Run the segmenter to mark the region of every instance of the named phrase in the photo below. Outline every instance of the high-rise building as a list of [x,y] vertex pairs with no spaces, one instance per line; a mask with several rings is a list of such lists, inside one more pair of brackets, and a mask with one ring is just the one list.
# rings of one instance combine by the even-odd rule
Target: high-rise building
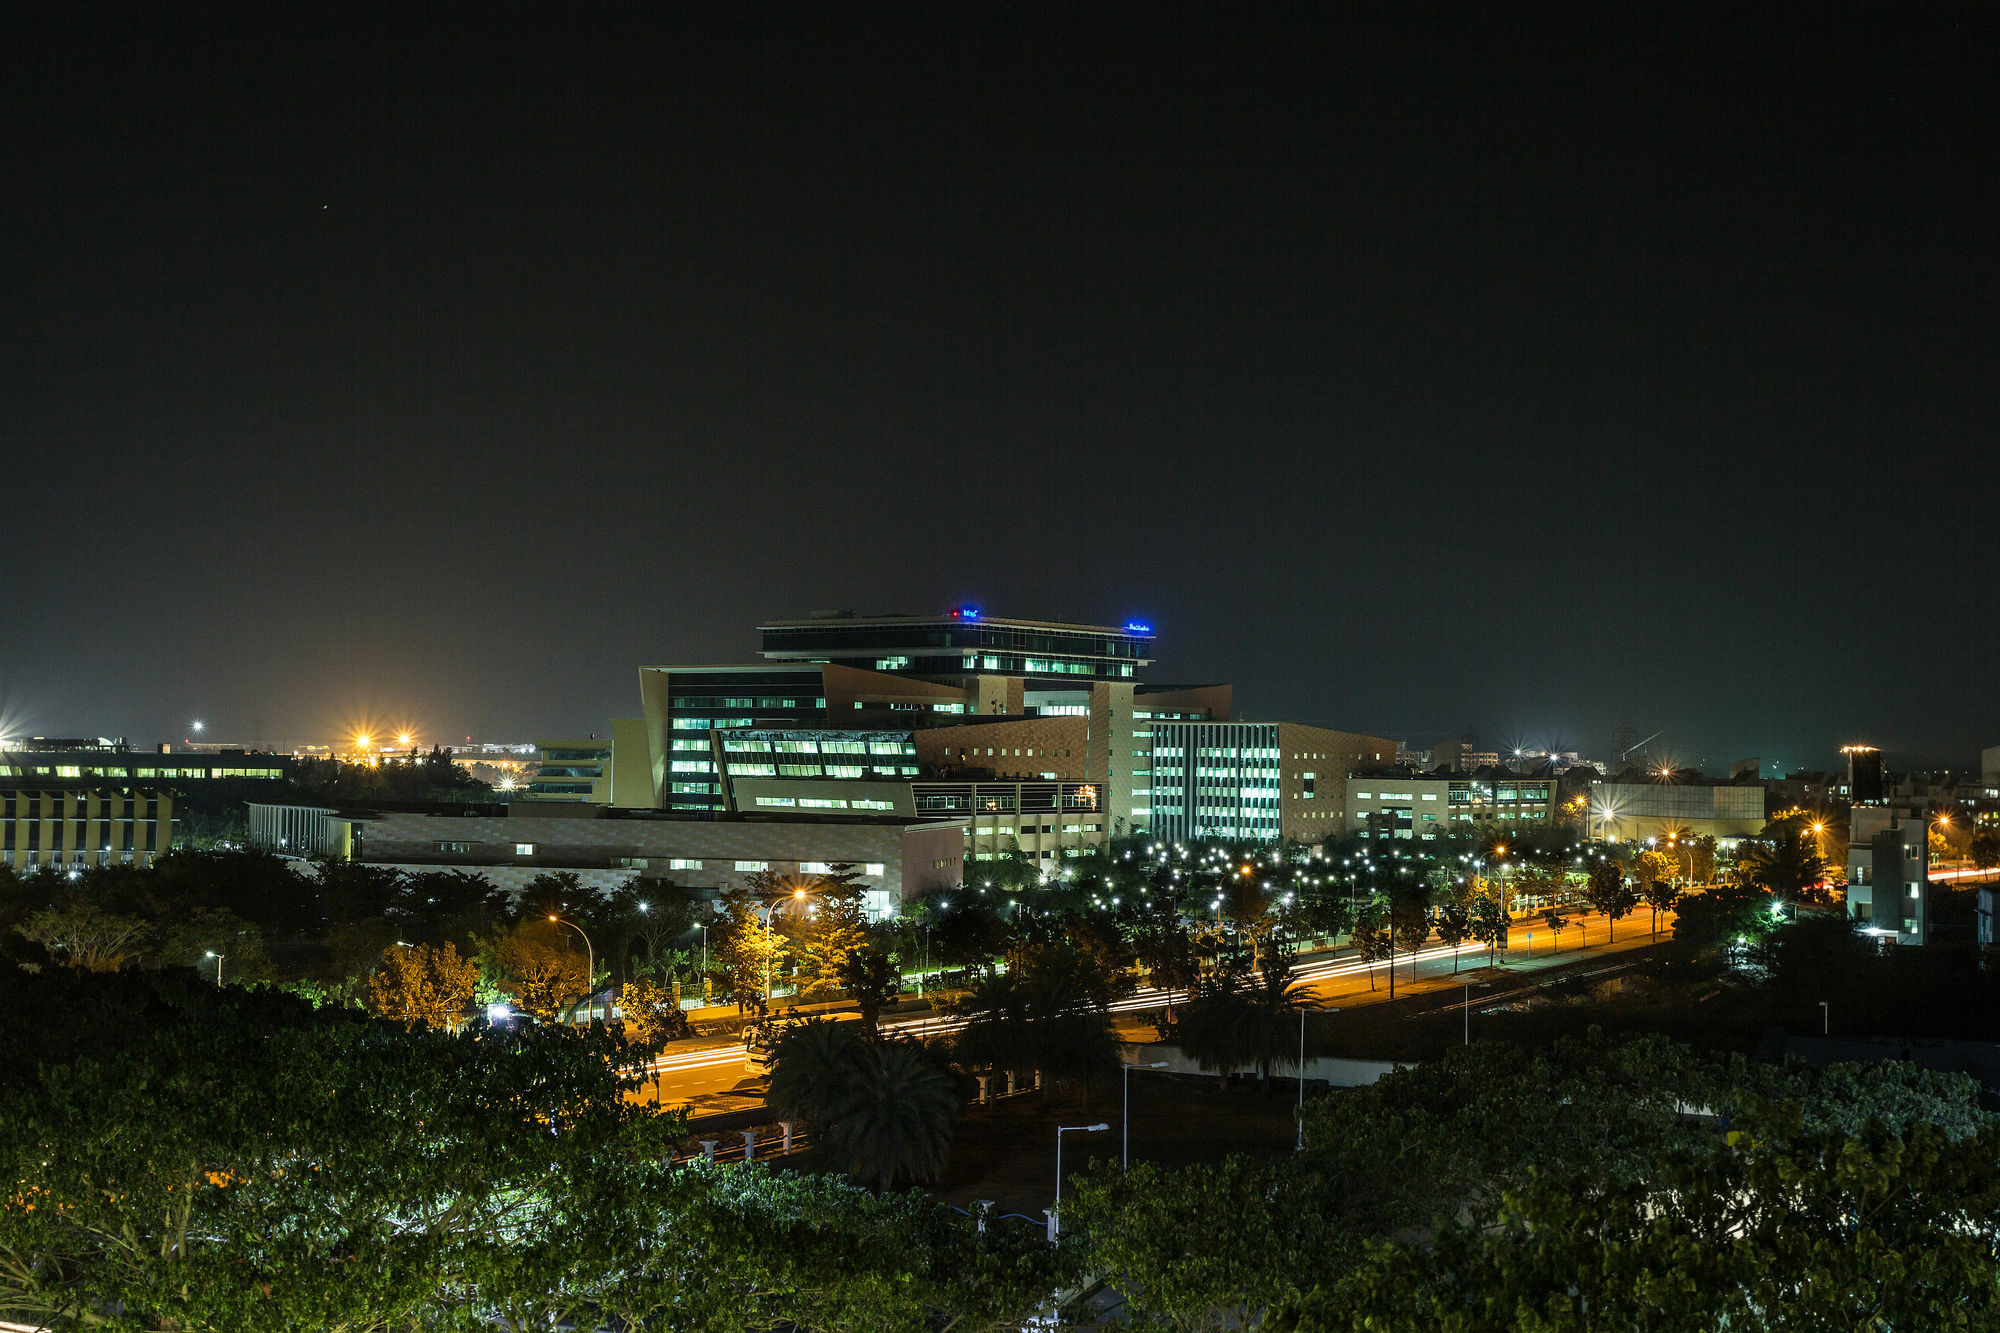
[[1881,751],[1876,747],[1864,745],[1850,745],[1842,748],[1842,754],[1847,756],[1849,799],[1857,804],[1879,804],[1886,798]]

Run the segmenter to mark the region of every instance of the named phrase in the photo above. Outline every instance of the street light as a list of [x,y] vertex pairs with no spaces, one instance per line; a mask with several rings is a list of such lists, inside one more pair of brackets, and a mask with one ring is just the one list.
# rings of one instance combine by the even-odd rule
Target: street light
[[1084,1126],[1058,1126],[1056,1138],[1056,1180],[1055,1203],[1059,1207],[1062,1182],[1061,1157],[1062,1149],[1062,1134],[1069,1132],[1100,1132],[1107,1131],[1109,1126],[1107,1121]]
[[1315,1007],[1311,1006],[1302,1006],[1299,1011],[1300,1021],[1299,1050],[1297,1073],[1297,1139],[1294,1151],[1303,1151],[1303,1107],[1304,1059],[1306,1016],[1309,1012],[1339,1012],[1338,1006]]
[[219,989],[223,984],[223,967],[225,955],[212,950],[206,951],[206,956],[216,960],[217,966],[216,984]]
[[1167,1067],[1169,1062],[1161,1061],[1148,1064],[1138,1065],[1123,1062],[1123,1101],[1121,1113],[1121,1169],[1129,1169],[1129,1074],[1133,1068],[1152,1069],[1159,1069]]
[[[1475,983],[1466,982],[1465,986],[1464,1007],[1464,1037],[1463,1044],[1469,1047],[1469,1009],[1470,991],[1475,987]],[[1491,988],[1489,983],[1477,983],[1477,988],[1483,990]]]
[[[765,1000],[767,1007],[775,1001],[772,987],[771,966],[774,953],[773,940],[772,915],[777,907],[786,900],[781,898],[774,901],[764,908],[767,940],[765,975]],[[807,890],[799,886],[791,895],[792,900],[802,900],[807,897]]]
[[1829,1002],[1823,1000],[1818,1003],[1822,1010],[1823,1018],[1823,1035],[1830,1035],[1830,1011]]
[[587,954],[587,978],[586,982],[588,997],[591,1002],[591,1013],[594,1018],[594,949],[586,933],[578,926],[551,913],[547,918],[551,922],[566,926],[577,931],[586,944]]

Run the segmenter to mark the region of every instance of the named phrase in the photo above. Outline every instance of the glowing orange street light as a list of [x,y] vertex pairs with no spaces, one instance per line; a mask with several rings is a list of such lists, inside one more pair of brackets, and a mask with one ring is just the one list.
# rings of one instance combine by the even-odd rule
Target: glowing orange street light
[[398,734],[397,740],[400,745],[408,745],[413,741],[413,736],[408,732]]

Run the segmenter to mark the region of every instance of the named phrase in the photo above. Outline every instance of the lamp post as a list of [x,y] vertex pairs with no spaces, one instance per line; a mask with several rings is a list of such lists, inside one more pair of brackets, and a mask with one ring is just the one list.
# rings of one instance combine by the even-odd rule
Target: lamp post
[[586,983],[587,997],[591,1002],[591,1013],[594,1018],[594,948],[585,932],[578,926],[551,913],[547,920],[577,931],[586,944],[587,954],[587,976]]
[[225,955],[215,951],[206,951],[206,956],[215,959],[217,964],[216,984],[219,989],[223,984],[223,967]]
[[1822,1000],[1818,1005],[1822,1009],[1823,1023],[1823,1035],[1830,1035],[1830,1011],[1829,1002]]
[[[767,1008],[774,1004],[771,970],[773,957],[775,952],[772,919],[775,908],[787,900],[781,898],[767,905],[764,910],[767,941],[767,949],[765,971],[765,1000]],[[802,887],[794,889],[791,900],[803,900],[807,895],[807,891]]]
[[[1470,1042],[1469,1033],[1469,1009],[1470,991],[1475,988],[1475,984],[1468,981],[1465,985],[1464,1006],[1464,1035],[1463,1044],[1469,1046]],[[1477,983],[1476,988],[1484,990],[1489,988],[1489,984]]]
[[1159,1069],[1167,1067],[1168,1062],[1160,1061],[1141,1065],[1123,1063],[1123,1099],[1121,1113],[1121,1169],[1129,1169],[1129,1076],[1132,1068]]
[[1102,1122],[1084,1126],[1058,1126],[1056,1138],[1056,1179],[1055,1204],[1059,1207],[1062,1182],[1061,1155],[1062,1151],[1062,1134],[1070,1132],[1101,1132],[1109,1130],[1108,1122]]
[[1297,1137],[1294,1151],[1303,1151],[1303,1099],[1306,1015],[1310,1012],[1338,1012],[1338,1006],[1329,1006],[1317,1008],[1310,1006],[1302,1006],[1299,1011],[1300,1020],[1299,1051],[1297,1070]]

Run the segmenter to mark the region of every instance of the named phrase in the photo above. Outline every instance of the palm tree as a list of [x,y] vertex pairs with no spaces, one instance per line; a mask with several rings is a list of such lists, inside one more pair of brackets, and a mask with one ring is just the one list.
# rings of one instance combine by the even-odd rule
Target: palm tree
[[1827,878],[1828,864],[1818,851],[1813,836],[1792,823],[1769,828],[1757,842],[1746,843],[1738,855],[1737,872],[1746,882],[1760,886],[1783,898],[1807,898]]
[[1253,979],[1230,973],[1213,974],[1198,984],[1174,1024],[1174,1039],[1182,1051],[1206,1070],[1228,1071],[1245,1062],[1257,1066],[1261,1082],[1267,1082],[1274,1065],[1294,1059],[1298,1013],[1310,1003],[1303,985],[1292,980],[1289,955],[1280,949],[1267,957],[1267,966]]
[[890,1039],[857,1042],[838,1095],[818,1124],[822,1143],[856,1181],[884,1193],[903,1181],[933,1180],[946,1165],[955,1125],[966,1099],[961,1082],[937,1054],[913,1040]]
[[804,1119],[819,1127],[828,1121],[845,1090],[864,1035],[858,1025],[824,1019],[813,1019],[787,1028],[776,1047],[774,1068],[766,1098],[767,1103],[788,1115]]

